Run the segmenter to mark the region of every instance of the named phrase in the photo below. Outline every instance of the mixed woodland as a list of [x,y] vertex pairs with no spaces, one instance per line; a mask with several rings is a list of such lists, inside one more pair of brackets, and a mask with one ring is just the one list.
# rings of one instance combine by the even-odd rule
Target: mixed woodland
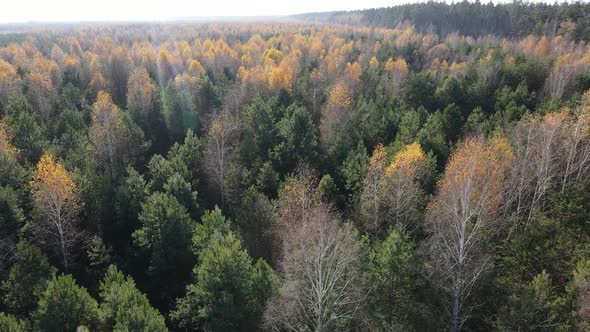
[[[285,19],[219,22],[105,23],[0,26],[0,331],[589,331],[590,325],[590,43],[589,4],[485,4],[464,2],[451,5],[430,2],[378,10],[298,16]],[[498,25],[482,24],[481,15]]]

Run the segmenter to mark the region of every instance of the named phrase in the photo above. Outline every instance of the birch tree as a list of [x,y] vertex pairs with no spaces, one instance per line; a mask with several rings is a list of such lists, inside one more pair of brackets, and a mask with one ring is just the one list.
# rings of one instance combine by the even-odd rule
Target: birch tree
[[32,191],[35,206],[42,217],[34,225],[35,235],[43,246],[48,248],[61,258],[64,268],[68,269],[75,246],[84,234],[78,227],[78,215],[80,204],[77,188],[70,175],[61,164],[57,163],[51,154],[45,153],[37,165],[33,175]]
[[498,138],[488,145],[477,139],[467,139],[450,158],[443,177],[438,184],[438,192],[427,208],[426,225],[429,236],[427,243],[427,250],[430,259],[427,265],[433,272],[436,284],[449,296],[450,311],[450,331],[459,331],[464,323],[469,317],[471,307],[468,301],[472,290],[491,263],[488,246],[499,223],[502,185],[512,157],[511,151],[506,141]]

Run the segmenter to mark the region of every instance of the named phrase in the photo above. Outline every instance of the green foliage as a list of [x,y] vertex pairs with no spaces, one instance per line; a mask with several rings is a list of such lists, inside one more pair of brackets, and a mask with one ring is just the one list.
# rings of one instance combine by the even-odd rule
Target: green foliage
[[422,72],[410,75],[404,87],[403,98],[406,104],[412,108],[417,108],[421,106],[429,110],[433,110],[435,107],[435,85],[429,74],[425,72]]
[[0,330],[10,332],[25,332],[29,330],[26,322],[18,319],[16,317],[0,312]]
[[36,329],[47,331],[75,331],[80,326],[84,326],[92,330],[97,329],[99,325],[100,315],[97,302],[89,295],[85,288],[78,286],[71,275],[61,275],[57,277],[55,275],[48,283],[47,289],[43,293],[39,301],[37,310],[34,314],[34,318]]
[[102,301],[100,306],[102,323],[105,329],[116,331],[149,331],[153,332],[162,331],[167,331],[163,318],[158,311],[151,306],[146,296],[137,289],[132,278],[126,277],[112,264],[108,269],[103,279],[100,284],[100,297]]
[[417,135],[419,142],[426,151],[434,153],[437,158],[439,169],[442,169],[449,154],[449,147],[447,143],[447,138],[445,129],[447,117],[439,111],[437,111],[428,116],[424,125]]
[[117,188],[115,196],[115,202],[116,230],[119,235],[115,241],[118,246],[124,247],[128,245],[128,239],[135,230],[140,227],[138,216],[141,211],[141,205],[150,194],[150,187],[146,182],[143,176],[129,166],[127,169],[128,176],[124,178],[122,182]]
[[393,148],[394,152],[400,151],[402,147],[413,142],[419,133],[422,126],[427,113],[422,107],[417,110],[411,110],[404,112],[401,118],[399,126],[399,130],[396,136],[395,140],[393,144]]
[[148,167],[150,176],[150,180],[149,184],[152,190],[157,191],[164,191],[164,186],[173,175],[177,173],[184,179],[190,178],[189,175],[188,165],[183,164],[181,160],[175,159],[168,160],[160,155],[154,155],[149,162]]
[[323,176],[318,184],[318,189],[320,194],[325,201],[330,202],[336,202],[338,193],[338,190],[332,176],[328,174]]
[[55,268],[50,265],[46,256],[42,253],[38,247],[24,240],[19,242],[16,251],[15,263],[11,266],[7,280],[3,281],[1,287],[3,295],[3,302],[10,312],[20,317],[24,317],[35,309],[41,295],[46,288],[47,283],[55,272]]
[[89,261],[89,269],[96,275],[102,275],[111,262],[112,260],[112,248],[104,243],[101,237],[96,235],[91,239],[87,253]]
[[153,287],[157,287],[164,301],[167,296],[177,296],[181,294],[184,284],[188,280],[193,262],[193,255],[191,249],[191,239],[193,231],[192,221],[185,207],[179,203],[175,197],[164,193],[153,193],[143,204],[139,217],[142,227],[135,231],[133,235],[136,245],[143,249],[150,258],[149,273]]
[[187,296],[178,300],[176,311],[172,312],[172,317],[182,328],[212,331],[248,331],[255,328],[266,301],[272,293],[272,270],[264,261],[260,260],[255,264],[232,233],[215,238],[210,243],[201,253],[201,261],[194,271],[197,281],[187,287]]
[[170,137],[173,142],[181,141],[185,136],[188,130],[197,131],[200,129],[200,121],[192,98],[187,92],[179,91],[174,87],[174,83],[172,81],[162,94],[162,111],[166,126]]
[[[189,129],[184,140],[183,144],[175,143],[170,149],[168,153],[168,160],[170,160],[176,171],[180,173],[191,185],[193,189],[197,189],[199,184],[199,179],[203,177],[203,161],[204,145],[202,141],[195,133],[192,129]],[[186,166],[188,173],[184,173],[184,169],[182,165]]]
[[353,124],[350,129],[353,132],[358,131],[358,134],[367,146],[375,146],[376,144],[390,142],[394,139],[397,132],[400,120],[403,113],[400,104],[397,100],[393,100],[384,98],[380,98],[375,101],[362,98],[356,105],[351,114],[351,124]]
[[421,303],[418,303],[417,291],[425,281],[421,279],[417,253],[414,244],[404,231],[398,228],[393,228],[383,242],[379,243],[369,252],[366,264],[367,273],[372,287],[370,298],[370,311],[374,320],[375,328],[387,330],[396,329],[406,330],[412,327],[421,326],[420,315]]
[[567,321],[567,313],[564,309],[565,303],[565,299],[558,296],[555,288],[552,284],[550,277],[544,270],[542,273],[534,277],[531,282],[523,287],[520,291],[509,298],[508,304],[500,308],[497,328],[501,331],[533,331],[549,329],[553,331],[567,331],[571,329]]
[[256,183],[259,190],[266,194],[267,196],[271,197],[275,197],[277,193],[279,184],[279,173],[275,172],[270,162],[265,162],[260,169],[258,174]]
[[349,151],[348,155],[340,167],[339,172],[343,180],[345,189],[348,195],[347,200],[349,202],[355,200],[355,196],[359,193],[364,178],[366,173],[366,169],[369,162],[369,158],[366,147],[360,141],[356,148],[356,149]]
[[[276,101],[273,97],[267,100],[257,97],[245,110],[245,121],[249,135],[245,137],[250,140],[253,147],[252,156],[257,156],[264,159],[269,157],[269,155],[276,145],[278,145],[280,140],[278,131],[277,124],[283,117],[284,113],[284,109],[278,106]],[[243,145],[242,150],[245,150]]]
[[269,262],[273,261],[273,248],[271,236],[269,233],[273,224],[274,218],[274,207],[268,197],[253,187],[251,187],[243,193],[241,202],[235,214],[236,224],[245,247],[252,258],[262,258]]
[[40,125],[33,112],[31,106],[24,97],[11,97],[4,111],[7,114],[5,119],[8,125],[11,129],[16,134],[12,140],[12,144],[21,151],[21,157],[26,161],[32,164],[37,162],[44,150],[48,146],[48,141],[44,135],[44,128]]
[[285,117],[277,124],[281,143],[274,147],[273,156],[278,163],[283,174],[294,169],[298,162],[303,161],[310,162],[314,160],[317,153],[317,130],[313,123],[311,116],[303,107],[292,105],[286,111]]
[[193,191],[190,184],[178,173],[174,173],[168,180],[163,187],[166,193],[176,198],[178,202],[184,206],[190,213],[191,217],[196,218],[199,214],[199,206],[197,202],[197,192]]
[[206,211],[201,220],[201,223],[197,223],[195,226],[192,239],[192,248],[195,255],[201,258],[203,250],[207,248],[212,241],[217,238],[223,237],[231,232],[231,221],[224,217],[220,209],[216,207],[214,210]]
[[0,233],[5,242],[11,239],[14,240],[25,223],[25,215],[19,198],[16,190],[11,187],[0,186]]

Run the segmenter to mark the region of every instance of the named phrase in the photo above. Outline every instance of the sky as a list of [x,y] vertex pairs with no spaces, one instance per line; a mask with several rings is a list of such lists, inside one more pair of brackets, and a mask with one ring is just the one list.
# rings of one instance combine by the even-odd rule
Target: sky
[[391,6],[408,1],[400,0],[2,0],[3,4],[0,13],[0,23],[41,22],[113,21],[146,20],[162,20],[180,18],[194,17],[260,16],[281,16],[299,13],[359,9]]

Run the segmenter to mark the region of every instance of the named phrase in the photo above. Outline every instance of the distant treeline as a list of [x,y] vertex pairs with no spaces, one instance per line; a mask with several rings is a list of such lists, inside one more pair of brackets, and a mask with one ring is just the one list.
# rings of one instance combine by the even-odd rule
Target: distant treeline
[[456,32],[462,35],[479,36],[491,34],[503,36],[518,37],[530,34],[541,35],[564,35],[569,34],[575,40],[590,40],[590,3],[579,2],[555,4],[537,3],[531,3],[516,1],[511,3],[501,4],[462,1],[462,2],[450,4],[432,1],[432,2],[399,5],[394,7],[371,9],[348,12],[317,13],[296,15],[295,18],[313,21],[326,21],[332,23],[359,23],[382,27],[394,27],[401,23],[408,22],[414,24],[418,31],[445,35]]

